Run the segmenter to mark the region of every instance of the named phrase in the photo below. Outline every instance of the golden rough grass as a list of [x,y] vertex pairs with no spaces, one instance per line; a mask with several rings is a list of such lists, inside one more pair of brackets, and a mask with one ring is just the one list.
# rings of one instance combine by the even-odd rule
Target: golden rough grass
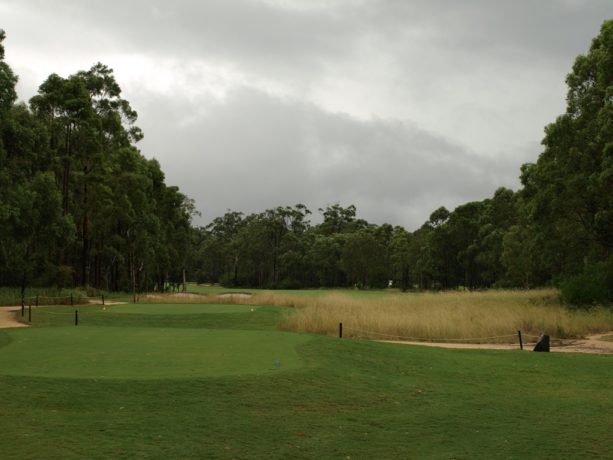
[[284,317],[281,328],[286,330],[334,335],[338,333],[338,324],[342,321],[345,336],[375,339],[423,340],[438,341],[451,340],[473,342],[513,342],[517,340],[517,331],[521,330],[527,340],[544,332],[555,338],[577,338],[589,334],[613,330],[613,311],[598,308],[588,311],[570,311],[559,304],[557,291],[550,289],[525,291],[448,292],[438,293],[383,295],[378,298],[364,298],[338,293],[316,297],[289,297],[264,294],[262,299],[258,294],[251,303],[296,306],[296,311]]

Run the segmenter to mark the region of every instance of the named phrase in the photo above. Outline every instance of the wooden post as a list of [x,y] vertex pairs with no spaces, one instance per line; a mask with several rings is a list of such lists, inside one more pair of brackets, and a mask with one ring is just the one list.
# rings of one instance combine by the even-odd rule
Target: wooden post
[[75,326],[78,326],[79,316],[78,318],[79,312],[78,314],[78,310],[79,309],[75,310]]
[[105,301],[104,294],[102,294],[102,303],[103,307],[105,305]]
[[30,324],[32,320],[31,307],[31,303],[28,308],[28,320]]
[[342,338],[343,336],[343,326],[342,322],[339,322],[339,338]]
[[523,350],[523,344],[521,332],[519,329],[518,332],[517,330],[519,340],[520,350]]

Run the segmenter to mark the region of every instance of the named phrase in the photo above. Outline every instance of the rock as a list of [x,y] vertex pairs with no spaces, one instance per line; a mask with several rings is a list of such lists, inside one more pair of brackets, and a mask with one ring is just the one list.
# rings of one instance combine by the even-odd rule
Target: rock
[[549,335],[543,334],[541,334],[533,350],[533,351],[538,352],[550,352],[550,339]]

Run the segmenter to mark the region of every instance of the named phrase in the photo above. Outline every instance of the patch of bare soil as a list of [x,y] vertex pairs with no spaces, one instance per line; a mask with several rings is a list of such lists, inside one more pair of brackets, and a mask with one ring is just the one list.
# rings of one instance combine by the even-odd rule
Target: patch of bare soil
[[[600,338],[611,335],[612,331],[607,333],[592,335],[582,339],[570,340],[558,340],[552,343],[551,348],[551,352],[566,352],[581,353],[604,354],[613,354],[613,342],[602,340]],[[519,349],[519,344],[482,344],[460,343],[424,342],[392,341],[382,341],[380,342],[424,346],[443,348],[464,349],[481,349],[508,350]],[[534,344],[524,344],[524,350],[532,351]]]

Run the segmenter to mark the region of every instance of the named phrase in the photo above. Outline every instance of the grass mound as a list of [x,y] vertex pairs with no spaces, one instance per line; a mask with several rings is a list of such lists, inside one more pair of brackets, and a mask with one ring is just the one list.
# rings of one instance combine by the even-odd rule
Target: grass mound
[[56,327],[54,328],[9,330],[3,333],[10,339],[0,350],[0,368],[5,375],[35,376],[42,377],[92,379],[159,379],[212,377],[232,375],[259,374],[300,368],[303,364],[294,348],[308,341],[310,336],[270,331],[245,331],[166,328]]

